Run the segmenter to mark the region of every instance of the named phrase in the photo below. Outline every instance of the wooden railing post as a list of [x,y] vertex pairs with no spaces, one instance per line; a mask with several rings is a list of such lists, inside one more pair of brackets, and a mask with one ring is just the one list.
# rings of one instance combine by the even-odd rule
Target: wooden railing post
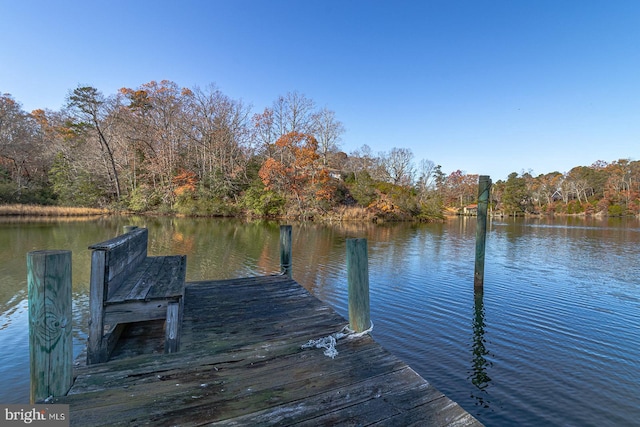
[[165,353],[174,353],[178,351],[179,347],[179,343],[180,313],[180,306],[181,302],[172,301],[168,303],[167,310],[165,340]]
[[474,288],[483,288],[484,280],[485,248],[487,221],[487,213],[490,194],[491,180],[489,176],[481,175],[479,178],[478,193],[477,216],[476,239],[475,267],[474,278]]
[[346,258],[347,268],[348,290],[349,323],[351,329],[357,332],[363,332],[371,327],[370,316],[369,281],[368,266],[367,239],[347,239],[346,244]]
[[29,315],[30,363],[30,400],[32,404],[42,401],[50,396],[64,396],[72,385],[73,374],[72,365],[72,269],[71,251],[57,250],[55,251],[34,251],[27,254],[28,309]]
[[292,225],[281,225],[280,228],[280,270],[282,274],[286,275],[290,278],[292,278]]

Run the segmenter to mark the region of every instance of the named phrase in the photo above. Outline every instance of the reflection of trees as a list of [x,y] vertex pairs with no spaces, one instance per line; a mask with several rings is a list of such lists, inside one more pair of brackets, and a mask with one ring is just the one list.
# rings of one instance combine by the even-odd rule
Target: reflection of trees
[[475,301],[475,314],[473,324],[472,368],[468,377],[477,390],[471,394],[471,398],[475,398],[477,406],[488,408],[490,403],[487,397],[487,389],[491,380],[486,370],[492,366],[492,362],[487,360],[485,356],[491,356],[486,347],[484,315],[483,294],[482,290],[476,290],[474,295]]

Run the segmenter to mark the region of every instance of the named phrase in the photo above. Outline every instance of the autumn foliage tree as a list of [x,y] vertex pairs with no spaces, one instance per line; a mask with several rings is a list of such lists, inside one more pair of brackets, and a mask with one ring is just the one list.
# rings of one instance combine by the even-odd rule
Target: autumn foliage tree
[[319,160],[318,143],[313,135],[292,131],[283,135],[275,142],[274,155],[266,159],[259,172],[260,177],[266,190],[276,191],[281,194],[297,208],[298,214],[302,215],[307,214],[306,209],[320,206],[319,202],[331,200],[332,190],[328,186],[329,178],[328,171]]

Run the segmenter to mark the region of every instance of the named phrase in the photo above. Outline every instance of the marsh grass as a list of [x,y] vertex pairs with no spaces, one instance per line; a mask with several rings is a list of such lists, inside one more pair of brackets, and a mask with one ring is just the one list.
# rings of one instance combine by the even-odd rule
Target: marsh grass
[[327,216],[329,220],[346,221],[358,221],[371,222],[375,219],[375,215],[372,211],[367,209],[367,208],[355,206],[342,206],[337,209]]
[[10,204],[6,205],[0,205],[0,216],[19,216],[42,217],[74,217],[87,216],[104,215],[110,212],[106,209],[88,208],[76,207],[42,206],[36,205]]

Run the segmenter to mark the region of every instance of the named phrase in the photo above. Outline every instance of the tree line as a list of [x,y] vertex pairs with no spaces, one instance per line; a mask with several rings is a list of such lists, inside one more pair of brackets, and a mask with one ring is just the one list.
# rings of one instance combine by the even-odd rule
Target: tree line
[[[478,176],[458,171],[446,175],[431,159],[417,161],[409,148],[395,148],[375,154],[367,144],[348,154],[340,150],[345,128],[332,109],[317,107],[314,101],[297,92],[287,93],[256,114],[251,107],[222,93],[216,86],[185,88],[167,80],[145,83],[136,88],[123,88],[107,97],[93,86],[80,86],[70,91],[60,111],[37,109],[28,114],[10,94],[0,94],[0,202],[108,208],[127,211],[216,216],[287,216],[301,218],[331,217],[397,220],[441,218],[446,209],[457,209],[475,202]],[[565,174],[556,172],[538,176],[511,174],[507,180],[494,183],[492,208],[510,214],[541,212],[572,213],[605,211],[610,214],[639,213],[639,163],[620,159],[612,163],[599,162],[589,167],[578,167]]]
[[511,173],[506,180],[497,182],[492,191],[493,203],[503,212],[510,215],[517,215],[525,213],[552,214],[603,214],[611,216],[636,215],[640,214],[640,161],[632,161],[628,159],[620,159],[613,162],[597,161],[590,166],[576,166],[566,173],[552,172],[534,177],[529,173]]

